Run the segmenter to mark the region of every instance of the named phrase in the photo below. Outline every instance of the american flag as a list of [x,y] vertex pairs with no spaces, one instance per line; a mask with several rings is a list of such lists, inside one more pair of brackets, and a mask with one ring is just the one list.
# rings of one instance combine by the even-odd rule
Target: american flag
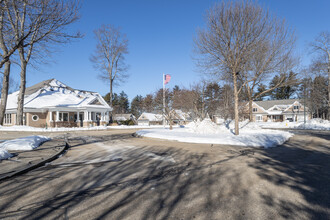
[[167,82],[168,84],[169,82],[171,78],[172,77],[168,74],[164,75],[164,83],[166,86]]

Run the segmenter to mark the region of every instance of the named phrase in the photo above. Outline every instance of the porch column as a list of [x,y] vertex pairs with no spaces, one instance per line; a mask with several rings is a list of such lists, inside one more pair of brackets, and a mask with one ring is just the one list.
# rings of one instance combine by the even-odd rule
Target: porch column
[[52,112],[53,113],[52,111],[48,112],[50,113],[50,118],[49,122],[53,122]]
[[104,122],[105,120],[105,112],[101,112],[101,121]]
[[88,121],[91,121],[91,112],[88,112]]
[[88,111],[86,109],[84,112],[84,120],[85,122],[88,121]]
[[59,111],[56,111],[56,122],[60,121],[59,118]]

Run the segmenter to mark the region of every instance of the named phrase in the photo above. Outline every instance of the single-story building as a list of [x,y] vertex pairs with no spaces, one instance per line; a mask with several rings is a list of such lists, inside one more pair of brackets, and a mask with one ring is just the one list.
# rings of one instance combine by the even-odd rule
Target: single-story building
[[188,113],[186,113],[181,110],[174,110],[173,113],[173,122],[176,124],[187,124],[187,123],[192,121],[192,118],[190,114]]
[[141,114],[141,115],[138,119],[138,125],[146,126],[153,125],[162,125],[163,123],[163,115],[161,114],[147,113],[145,112]]
[[[23,118],[24,125],[36,127],[86,127],[104,125],[108,123],[109,119],[109,114],[113,109],[110,107],[99,93],[74,89],[55,79],[50,79],[41,82],[33,86],[26,88],[24,101]],[[16,91],[8,96],[4,122],[4,125],[9,126],[16,124],[17,100],[19,91]]]
[[119,123],[131,120],[132,122],[133,120],[134,124],[138,124],[137,123],[136,117],[132,114],[114,114],[113,117],[113,121],[119,122]]
[[[306,119],[310,119],[310,115],[307,107],[304,108],[304,106],[299,99],[286,99],[284,100],[279,100],[259,101],[255,101],[252,103],[252,107],[253,121],[260,121],[265,122],[269,121],[276,122],[281,122],[286,120],[293,121],[304,121],[304,114],[306,115]],[[247,103],[245,112],[248,112],[248,103]],[[305,113],[303,112],[305,108]],[[248,115],[248,113],[245,114]]]

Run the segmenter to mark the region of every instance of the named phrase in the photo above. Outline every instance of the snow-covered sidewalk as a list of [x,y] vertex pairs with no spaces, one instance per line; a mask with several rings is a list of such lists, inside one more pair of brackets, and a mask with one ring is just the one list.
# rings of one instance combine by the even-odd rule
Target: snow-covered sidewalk
[[64,127],[52,128],[54,127],[43,128],[27,126],[18,126],[14,125],[16,126],[0,126],[0,131],[21,131],[40,132],[55,132],[72,131],[76,131],[95,130],[105,130],[109,127],[103,126],[85,127]]
[[12,154],[9,153],[8,150],[18,150],[27,151],[32,150],[38,147],[43,143],[50,140],[50,138],[43,136],[29,136],[27,137],[26,137],[10,140],[0,143],[0,160],[2,159],[6,159],[12,157]]
[[163,139],[180,141],[181,142],[213,144],[235,145],[244,146],[263,147],[267,148],[282,144],[283,143],[293,136],[293,134],[289,132],[283,131],[278,131],[266,129],[262,129],[254,124],[248,124],[246,121],[240,124],[241,128],[240,131],[240,135],[237,136],[233,134],[233,124],[230,124],[218,126],[209,120],[205,120],[201,122],[194,122],[190,124],[183,128],[174,128],[173,130],[165,129],[154,129],[142,130],[135,132],[140,136]]

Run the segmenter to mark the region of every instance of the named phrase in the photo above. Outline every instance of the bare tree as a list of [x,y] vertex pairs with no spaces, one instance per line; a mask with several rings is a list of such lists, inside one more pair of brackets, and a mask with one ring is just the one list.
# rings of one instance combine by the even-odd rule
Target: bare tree
[[[291,85],[297,83],[296,77],[288,77],[291,70],[298,64],[298,60],[295,56],[294,51],[296,38],[293,31],[287,27],[284,21],[273,18],[266,27],[268,36],[263,40],[259,42],[253,53],[252,53],[246,69],[240,76],[241,83],[245,85],[245,89],[249,104],[249,117],[252,122],[252,101],[278,88]],[[275,75],[279,77],[277,83],[272,85],[262,92],[258,92],[257,89],[262,83],[268,80]]]
[[312,70],[315,72],[322,73],[326,73],[328,78],[328,112],[327,110],[328,119],[330,119],[330,32],[326,31],[320,33],[310,45],[313,53],[314,51],[317,55],[312,64]]
[[268,39],[272,25],[274,22],[271,16],[268,12],[258,5],[249,0],[237,2],[224,2],[217,4],[208,11],[207,16],[207,27],[203,30],[199,30],[197,39],[195,40],[196,50],[200,57],[198,57],[198,65],[204,68],[211,74],[219,74],[226,80],[230,79],[233,83],[234,102],[235,122],[235,134],[239,135],[239,128],[238,124],[239,116],[239,110],[238,106],[239,98],[239,94],[247,82],[238,84],[238,80],[242,79],[242,75],[247,68],[251,58],[260,44],[260,42],[264,42]]
[[[45,52],[52,45],[55,43],[66,43],[71,39],[80,37],[80,33],[69,34],[64,29],[65,27],[79,19],[78,11],[79,3],[74,0],[70,1],[60,0],[38,0],[30,1],[8,0],[4,0],[5,7],[7,14],[9,23],[13,31],[12,35],[15,39],[15,43],[19,44],[18,49],[20,60],[21,71],[20,78],[21,78],[18,99],[17,116],[16,125],[23,125],[23,117],[24,99],[26,84],[26,74],[27,66],[32,56],[36,54],[36,48],[41,47]],[[31,33],[23,41],[22,37],[27,35],[25,33]]]
[[125,61],[125,55],[128,54],[128,41],[125,35],[120,32],[120,29],[115,27],[111,25],[102,25],[100,28],[94,31],[97,42],[96,50],[90,59],[94,64],[95,68],[100,71],[100,78],[109,82],[110,86],[110,102],[109,104],[112,108],[112,102],[113,86],[118,84],[124,82],[128,76],[127,71],[128,67]]

